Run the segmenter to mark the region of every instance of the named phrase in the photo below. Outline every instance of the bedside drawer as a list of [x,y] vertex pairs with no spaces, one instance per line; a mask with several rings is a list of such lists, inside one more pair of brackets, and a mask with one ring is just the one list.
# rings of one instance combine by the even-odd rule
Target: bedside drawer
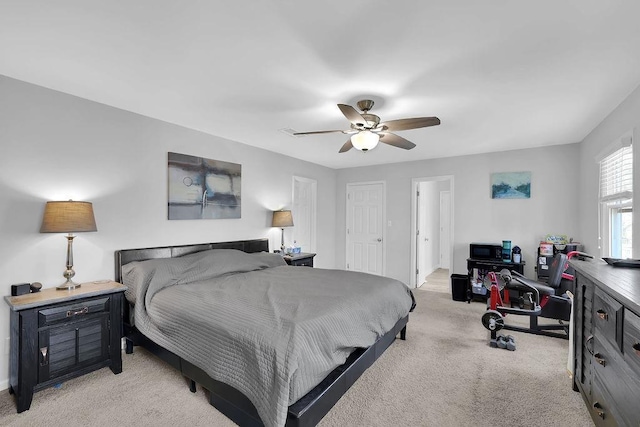
[[81,318],[90,314],[100,313],[109,311],[109,297],[103,297],[94,299],[86,300],[79,302],[41,310],[38,311],[38,324],[40,327],[53,325]]
[[620,350],[622,350],[622,322],[623,306],[618,302],[598,288],[595,292],[593,304],[594,327],[601,332],[605,339]]
[[[45,382],[93,363],[97,363],[108,358],[109,332],[106,319],[103,315],[89,320],[47,329],[39,333],[38,347],[41,351],[39,355],[39,367],[38,382]],[[44,355],[41,349],[46,349]]]
[[640,317],[627,309],[625,312],[624,326],[623,351],[625,359],[634,370],[636,372],[640,373]]

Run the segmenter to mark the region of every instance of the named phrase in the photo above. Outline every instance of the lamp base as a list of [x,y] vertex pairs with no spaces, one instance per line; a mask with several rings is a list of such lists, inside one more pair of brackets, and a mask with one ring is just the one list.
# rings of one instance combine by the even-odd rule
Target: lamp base
[[69,278],[66,282],[56,287],[57,290],[67,290],[67,291],[75,289],[80,287],[82,285],[71,280]]

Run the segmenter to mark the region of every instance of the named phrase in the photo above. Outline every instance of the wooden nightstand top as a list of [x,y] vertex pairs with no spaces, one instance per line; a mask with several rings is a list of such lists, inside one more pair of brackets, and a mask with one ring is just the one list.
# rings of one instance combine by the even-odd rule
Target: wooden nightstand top
[[59,290],[54,287],[42,289],[40,292],[32,293],[16,296],[5,296],[5,300],[13,312],[64,301],[71,301],[84,298],[118,292],[123,292],[128,288],[120,283],[112,281],[97,281],[92,282],[82,283],[80,287],[72,290]]

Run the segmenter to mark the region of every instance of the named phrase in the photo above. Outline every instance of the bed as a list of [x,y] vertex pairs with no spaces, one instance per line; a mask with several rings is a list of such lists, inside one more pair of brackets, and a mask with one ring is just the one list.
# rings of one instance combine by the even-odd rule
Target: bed
[[124,322],[127,353],[132,353],[134,345],[141,345],[180,371],[188,380],[192,392],[196,382],[209,391],[210,403],[237,424],[252,426],[311,426],[317,424],[356,380],[393,342],[398,334],[405,340],[409,313],[415,305],[412,294],[404,284],[392,279],[353,272],[287,266],[280,256],[268,253],[268,239],[122,250],[116,251],[116,280],[128,285]]

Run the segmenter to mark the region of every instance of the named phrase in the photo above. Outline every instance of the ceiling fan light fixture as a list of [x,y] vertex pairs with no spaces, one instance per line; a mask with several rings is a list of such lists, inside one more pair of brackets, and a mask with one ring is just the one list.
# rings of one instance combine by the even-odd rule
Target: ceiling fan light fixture
[[362,100],[357,103],[358,108],[363,111],[360,113],[352,106],[345,104],[336,104],[350,124],[350,129],[344,130],[330,130],[306,132],[293,132],[293,136],[335,133],[350,135],[350,139],[346,141],[340,149],[338,153],[344,153],[355,147],[357,150],[365,152],[375,148],[379,142],[406,150],[414,149],[417,145],[392,132],[440,125],[440,120],[436,117],[419,117],[400,119],[382,122],[379,116],[369,113],[374,104],[373,100]]
[[377,146],[380,138],[379,135],[368,130],[363,130],[351,136],[351,142],[354,148],[365,152],[374,148]]

